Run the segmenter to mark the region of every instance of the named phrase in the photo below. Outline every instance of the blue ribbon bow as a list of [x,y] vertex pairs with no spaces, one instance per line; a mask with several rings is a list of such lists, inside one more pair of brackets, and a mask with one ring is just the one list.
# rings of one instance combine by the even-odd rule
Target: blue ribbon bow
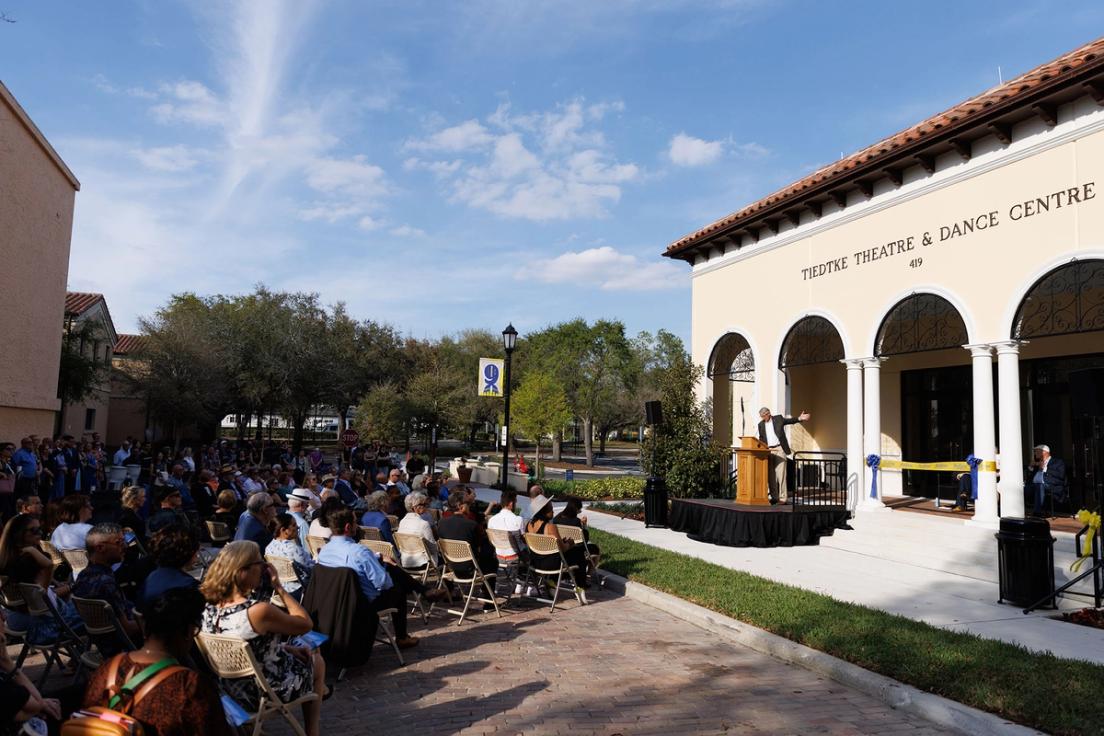
[[970,471],[972,490],[972,499],[975,500],[978,498],[978,466],[984,461],[981,459],[970,453],[967,457],[965,461],[970,467]]
[[880,464],[880,456],[876,454],[871,454],[866,457],[866,465],[873,470],[872,477],[870,497],[873,499],[877,499],[877,486],[878,468]]

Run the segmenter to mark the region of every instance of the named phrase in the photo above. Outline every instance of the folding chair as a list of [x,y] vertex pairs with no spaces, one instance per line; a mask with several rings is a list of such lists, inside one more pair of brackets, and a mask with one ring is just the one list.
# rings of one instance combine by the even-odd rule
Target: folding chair
[[368,548],[378,555],[387,555],[395,559],[399,559],[394,547],[391,543],[381,540],[361,539],[359,543]]
[[382,540],[382,535],[379,529],[375,527],[365,526],[359,526],[360,534],[361,539],[366,540],[378,541]]
[[70,550],[60,550],[60,553],[69,565],[72,571],[72,576],[74,580],[79,576],[80,572],[84,570],[89,564],[87,554],[85,550],[79,550],[74,549]]
[[[400,564],[402,554],[417,556],[423,556],[428,560],[427,564],[419,566],[411,566],[401,565],[406,572],[417,578],[422,585],[428,587],[435,582],[434,588],[439,588],[443,586],[443,572],[437,562],[437,553],[422,536],[408,533],[396,532],[394,537],[400,556]],[[424,607],[421,596],[417,596],[411,611],[419,610],[424,622],[428,624],[428,617],[431,613],[435,604],[431,603],[428,609]]]
[[492,545],[497,549],[513,549],[517,556],[511,561],[498,556],[499,570],[505,574],[501,577],[507,582],[506,605],[508,605],[513,592],[513,587],[523,585],[528,582],[528,572],[523,581],[520,575],[522,558],[519,546],[515,539],[509,532],[499,529],[486,529],[487,536]]
[[[9,585],[8,578],[0,576],[0,605],[9,610],[26,613],[26,605],[23,599],[17,583],[13,582]],[[11,626],[10,618],[5,618],[4,633],[7,645],[22,643],[26,646],[26,639],[29,633],[28,629],[17,629]]]
[[[45,617],[52,618],[58,627],[58,635],[53,641],[39,644],[31,643],[28,637],[24,637],[24,644],[16,663],[16,668],[21,667],[27,655],[40,651],[44,654],[46,665],[36,687],[41,688],[47,679],[52,666],[56,663],[60,669],[62,665],[60,656],[63,652],[70,660],[79,662],[86,647],[84,642],[65,621],[51,601],[46,592],[41,586],[31,583],[20,583],[19,588],[28,614],[33,617]],[[81,674],[78,667],[77,675]]]
[[282,701],[265,678],[262,669],[255,659],[247,642],[237,637],[204,633],[198,633],[197,644],[216,675],[222,679],[253,678],[257,685],[260,697],[257,709],[245,723],[254,723],[253,736],[261,734],[264,721],[275,716],[283,717],[298,736],[306,736],[305,730],[292,713],[291,708],[320,698],[319,694],[313,692],[286,703]]
[[398,516],[392,515],[387,515],[387,519],[388,519],[391,527],[392,533],[397,530],[400,520]]
[[66,558],[62,555],[61,551],[50,542],[46,540],[40,541],[40,546],[45,553],[49,556],[53,563],[54,569],[51,574],[53,578],[53,572],[63,564],[67,563]]
[[[291,559],[279,556],[269,555],[265,555],[266,561],[270,563],[276,571],[280,584],[286,587],[290,583],[294,583],[299,585],[301,590],[302,582],[295,569]],[[285,609],[287,608],[282,599],[275,593],[270,600],[271,603]]]
[[[439,548],[444,559],[447,570],[444,578],[458,584],[468,584],[468,590],[465,596],[464,609],[459,614],[458,626],[462,623],[473,599],[494,605],[497,615],[502,616],[495,595],[494,589],[488,581],[489,578],[497,579],[497,573],[482,573],[467,541],[440,539]],[[457,572],[457,565],[469,563],[473,570],[470,576],[465,576]],[[490,598],[483,598],[474,594],[480,585],[485,589]],[[450,608],[449,613],[456,613]]]
[[100,666],[109,655],[102,651],[95,637],[114,637],[117,642],[123,646],[125,651],[132,651],[137,648],[119,621],[115,611],[109,602],[97,599],[90,599],[71,596],[71,600],[83,622],[91,644],[96,650],[90,649],[81,655],[81,664],[93,670]]
[[319,553],[329,540],[325,538],[316,536],[307,536],[307,544],[310,552],[313,558],[317,559]]
[[229,526],[223,522],[208,520],[206,525],[211,542],[215,545],[222,545],[230,541],[233,535],[230,533]]
[[584,549],[591,568],[600,587],[604,587],[606,583],[605,576],[598,570],[601,559],[600,553],[596,553],[586,540],[585,534],[582,528],[560,523],[557,527],[562,539],[573,541],[577,545],[581,545]]
[[[531,552],[529,570],[540,578],[548,579],[554,577],[556,578],[550,612],[554,612],[563,580],[564,573],[568,574],[572,591],[574,591],[574,584],[571,574],[578,567],[568,564],[559,545],[559,539],[554,536],[525,533],[524,538]],[[559,567],[555,569],[547,567],[548,561],[538,561],[536,555],[547,556],[556,556],[559,560]]]

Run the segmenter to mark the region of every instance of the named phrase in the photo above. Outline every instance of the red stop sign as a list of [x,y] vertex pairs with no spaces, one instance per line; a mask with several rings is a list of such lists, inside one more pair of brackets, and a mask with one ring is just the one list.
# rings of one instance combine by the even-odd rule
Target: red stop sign
[[348,448],[356,447],[359,439],[359,433],[353,429],[348,429],[341,434],[341,440],[344,446]]

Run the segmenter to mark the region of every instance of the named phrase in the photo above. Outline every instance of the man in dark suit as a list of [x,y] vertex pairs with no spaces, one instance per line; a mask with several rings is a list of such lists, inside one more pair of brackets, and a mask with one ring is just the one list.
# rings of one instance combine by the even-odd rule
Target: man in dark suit
[[1049,447],[1045,445],[1037,445],[1034,449],[1034,460],[1029,469],[1029,474],[1034,490],[1034,503],[1033,512],[1036,516],[1042,514],[1045,498],[1048,492],[1053,500],[1060,502],[1065,500],[1067,487],[1066,467],[1063,460],[1051,456]]
[[786,503],[788,495],[786,484],[786,471],[787,457],[791,452],[784,426],[808,420],[811,415],[803,410],[797,418],[787,418],[781,415],[773,415],[768,407],[762,407],[759,412],[758,437],[771,449],[771,472],[768,477],[771,503]]

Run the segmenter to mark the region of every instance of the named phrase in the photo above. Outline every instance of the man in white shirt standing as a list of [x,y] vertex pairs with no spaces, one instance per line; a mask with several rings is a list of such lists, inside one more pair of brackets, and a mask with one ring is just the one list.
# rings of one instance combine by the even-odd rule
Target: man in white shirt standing
[[797,418],[787,418],[781,415],[773,415],[768,407],[762,407],[759,412],[758,436],[771,450],[771,472],[768,476],[770,496],[772,504],[786,502],[788,498],[786,476],[787,456],[792,452],[784,428],[784,426],[806,421],[812,416],[803,410]]
[[131,452],[130,453],[131,444],[129,440],[125,440],[113,456],[113,464],[116,466],[125,466],[129,460]]

